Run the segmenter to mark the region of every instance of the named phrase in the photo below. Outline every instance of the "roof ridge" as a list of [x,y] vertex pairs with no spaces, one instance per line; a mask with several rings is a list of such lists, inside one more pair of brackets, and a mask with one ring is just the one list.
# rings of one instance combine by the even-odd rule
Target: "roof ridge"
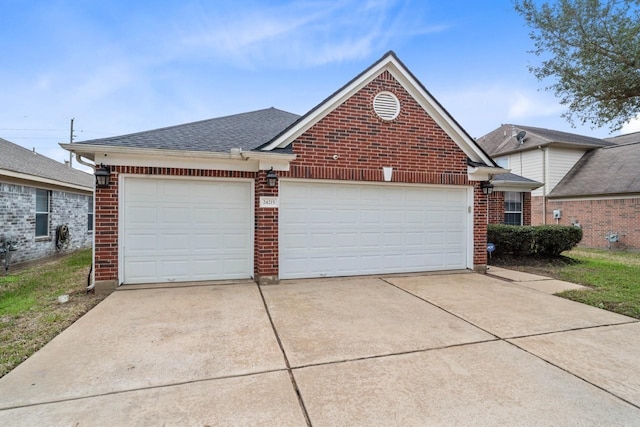
[[611,149],[629,146],[629,145],[640,144],[640,140],[638,141],[634,141],[623,143],[616,144],[608,146],[602,147],[602,149]]

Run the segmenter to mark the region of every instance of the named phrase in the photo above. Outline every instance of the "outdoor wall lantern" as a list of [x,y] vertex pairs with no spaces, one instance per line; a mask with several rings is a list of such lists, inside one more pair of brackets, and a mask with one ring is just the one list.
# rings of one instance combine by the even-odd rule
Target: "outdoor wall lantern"
[[484,195],[488,195],[492,194],[494,187],[489,181],[482,181],[481,184],[481,188],[483,192]]
[[271,169],[267,172],[266,177],[266,182],[268,187],[276,187],[278,179],[278,177],[274,171],[272,166]]
[[96,186],[98,188],[104,188],[109,187],[110,181],[110,171],[108,167],[101,163],[100,166],[97,166],[94,173],[95,174]]

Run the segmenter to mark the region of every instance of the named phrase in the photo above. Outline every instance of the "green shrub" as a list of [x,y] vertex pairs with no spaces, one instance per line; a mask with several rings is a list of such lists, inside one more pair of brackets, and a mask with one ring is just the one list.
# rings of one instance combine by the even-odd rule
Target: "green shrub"
[[533,254],[534,246],[534,228],[530,226],[514,226],[498,224],[494,225],[490,224],[488,227],[488,242],[494,243],[496,247],[495,255],[520,255],[524,256]]
[[572,226],[544,225],[536,227],[535,250],[536,254],[543,256],[558,256],[564,251],[572,249],[579,243],[583,236],[582,228]]
[[582,231],[579,227],[551,225],[543,226],[517,226],[497,224],[490,224],[488,227],[488,242],[494,243],[496,247],[494,255],[499,256],[509,255],[518,257],[535,256],[543,256],[547,257],[558,256],[564,251],[575,247],[582,238]]

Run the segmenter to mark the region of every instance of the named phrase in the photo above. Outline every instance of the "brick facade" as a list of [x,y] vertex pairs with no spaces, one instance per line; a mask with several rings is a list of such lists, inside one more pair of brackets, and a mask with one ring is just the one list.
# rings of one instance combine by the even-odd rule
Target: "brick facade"
[[579,245],[594,248],[608,248],[609,242],[604,238],[611,233],[618,233],[620,242],[611,244],[612,248],[638,250],[640,249],[640,197],[630,198],[592,200],[558,201],[551,199],[547,199],[547,224],[557,224],[553,218],[553,210],[560,209],[562,216],[557,222],[561,225],[571,225],[579,223],[583,231],[583,238]]
[[[505,211],[504,206],[504,192],[500,191],[494,191],[490,196],[489,205],[488,222],[491,224],[503,224],[504,222]],[[532,198],[530,192],[522,192],[522,207],[523,225],[532,225]]]
[[[3,227],[0,231],[0,240],[8,236],[17,241],[17,251],[11,253],[11,263],[16,263],[33,260],[62,253],[66,253],[91,246],[93,233],[88,230],[88,204],[90,195],[53,189],[41,188],[50,192],[49,235],[44,237],[35,237],[36,219],[36,191],[39,187],[0,182],[0,223]],[[60,248],[56,248],[56,228],[61,225],[66,225],[69,229],[69,240]],[[4,260],[1,256],[1,263],[4,267]]]
[[[382,167],[394,167],[393,182],[465,186],[474,186],[474,265],[482,271],[486,265],[486,246],[487,202],[477,182],[469,182],[467,172],[467,156],[387,70],[376,78],[312,126],[292,143],[292,148],[297,157],[290,165],[290,171],[277,171],[280,178],[292,178],[383,182]],[[266,284],[278,280],[278,208],[260,208],[259,200],[261,196],[278,196],[278,188],[267,188],[265,181],[266,171],[251,172],[120,166],[111,166],[111,187],[97,189],[96,220],[95,281],[115,283],[118,276],[118,175],[125,174],[253,178],[255,200],[254,261],[254,279]],[[401,106],[400,114],[392,121],[384,121],[376,116],[371,107],[375,95],[382,90],[393,92],[399,98]]]

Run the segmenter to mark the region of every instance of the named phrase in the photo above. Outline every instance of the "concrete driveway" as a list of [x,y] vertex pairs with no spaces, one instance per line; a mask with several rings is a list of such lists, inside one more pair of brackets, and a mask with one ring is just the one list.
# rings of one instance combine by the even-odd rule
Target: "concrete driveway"
[[640,323],[636,320],[556,297],[547,293],[563,284],[537,283],[536,277],[512,282],[472,273],[294,281],[260,288],[252,283],[149,289],[131,288],[116,292],[0,381],[0,425],[275,425],[279,426],[390,425],[640,425]]

